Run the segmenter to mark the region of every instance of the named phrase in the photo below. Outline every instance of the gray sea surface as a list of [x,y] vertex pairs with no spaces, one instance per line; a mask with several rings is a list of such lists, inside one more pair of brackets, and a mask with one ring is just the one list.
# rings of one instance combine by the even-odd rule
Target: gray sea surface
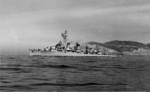
[[0,91],[3,92],[14,92],[12,91],[22,92],[26,91],[27,92],[46,92],[53,91],[57,92],[74,91],[91,91],[89,92],[96,91],[150,91],[150,57],[135,56],[131,57],[131,56],[108,57],[44,57],[32,56],[34,57],[26,56],[0,56]]

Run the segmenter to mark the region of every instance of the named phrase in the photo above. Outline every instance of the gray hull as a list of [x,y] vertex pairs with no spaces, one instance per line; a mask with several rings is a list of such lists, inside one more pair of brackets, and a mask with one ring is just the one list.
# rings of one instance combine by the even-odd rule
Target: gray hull
[[43,51],[37,51],[31,52],[30,50],[30,56],[109,56],[114,57],[117,55],[104,55],[90,54],[83,54],[81,53],[80,55],[80,53],[66,52],[68,53],[61,52],[57,52]]

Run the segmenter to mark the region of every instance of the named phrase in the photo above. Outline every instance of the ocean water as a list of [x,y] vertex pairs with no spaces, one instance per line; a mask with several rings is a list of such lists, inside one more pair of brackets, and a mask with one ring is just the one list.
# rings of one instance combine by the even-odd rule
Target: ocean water
[[46,92],[53,91],[57,92],[74,91],[108,91],[146,91],[150,90],[150,57],[41,57],[35,56],[37,57],[23,56],[0,56],[0,91],[3,92],[11,92],[15,91],[18,92],[22,92],[26,91],[27,92]]

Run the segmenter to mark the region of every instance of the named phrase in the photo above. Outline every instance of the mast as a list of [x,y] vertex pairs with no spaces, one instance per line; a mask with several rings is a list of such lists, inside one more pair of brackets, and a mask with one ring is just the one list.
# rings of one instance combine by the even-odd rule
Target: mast
[[67,37],[68,37],[68,33],[66,29],[64,33],[61,33],[61,35],[63,39],[63,44],[65,48],[64,47],[65,54],[66,52],[67,40],[68,40]]

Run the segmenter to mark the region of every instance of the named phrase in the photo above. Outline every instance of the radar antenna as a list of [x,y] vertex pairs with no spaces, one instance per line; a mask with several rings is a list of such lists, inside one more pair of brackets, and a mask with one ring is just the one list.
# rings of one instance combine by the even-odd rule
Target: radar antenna
[[66,29],[64,33],[61,33],[61,35],[63,39],[63,44],[65,48],[64,51],[65,49],[65,53],[66,51],[67,41],[68,33]]

